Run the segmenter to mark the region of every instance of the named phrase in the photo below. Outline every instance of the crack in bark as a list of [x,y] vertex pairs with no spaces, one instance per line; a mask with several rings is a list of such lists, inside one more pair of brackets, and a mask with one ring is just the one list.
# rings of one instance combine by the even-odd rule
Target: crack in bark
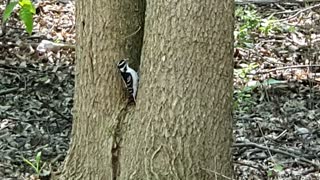
[[119,159],[120,153],[120,144],[122,140],[122,122],[126,116],[128,111],[127,108],[127,106],[123,107],[122,107],[116,119],[116,125],[114,130],[112,143],[113,143],[111,150],[112,158],[111,156],[112,170],[112,180],[117,180],[117,176],[118,178],[120,175],[120,163]]

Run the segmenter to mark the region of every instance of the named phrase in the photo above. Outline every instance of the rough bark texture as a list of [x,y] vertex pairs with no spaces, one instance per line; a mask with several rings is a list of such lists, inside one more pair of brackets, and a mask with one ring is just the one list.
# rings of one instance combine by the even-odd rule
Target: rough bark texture
[[232,54],[233,46],[234,0],[196,0],[174,1],[162,1],[148,0],[146,8],[145,33],[141,64],[141,81],[138,93],[136,111],[133,120],[127,118],[128,122],[122,143],[120,160],[121,168],[120,179],[193,179],[197,180],[204,179],[225,179],[222,175],[232,177],[231,153],[232,135],[232,89],[233,59]]
[[117,61],[123,58],[140,59],[140,53],[143,31],[143,21],[144,15],[143,0],[130,1],[126,0],[122,1],[108,0],[77,0],[76,3],[77,54],[76,63],[76,82],[73,129],[72,138],[72,142],[61,179],[116,179],[116,175],[119,171],[118,157],[119,153],[118,143],[121,137],[115,137],[119,134],[118,130],[124,115],[125,95],[119,73],[116,66]]

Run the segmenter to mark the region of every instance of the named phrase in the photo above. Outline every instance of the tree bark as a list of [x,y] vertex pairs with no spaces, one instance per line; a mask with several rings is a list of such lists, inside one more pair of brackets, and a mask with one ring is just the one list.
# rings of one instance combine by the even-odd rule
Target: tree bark
[[[231,151],[232,135],[231,106],[232,108],[233,42],[234,4],[233,0],[215,0],[205,1],[201,0],[187,1],[148,1],[146,12],[146,26],[143,28],[143,1],[128,1],[98,0],[94,1],[76,0],[77,36],[77,55],[75,103],[75,114],[73,126],[72,142],[61,179],[69,179],[207,179],[232,177]],[[142,35],[134,33],[140,28],[145,30],[140,76],[140,84],[136,106],[126,106],[119,75],[114,63],[121,58],[128,57],[139,59]]]
[[144,40],[141,69],[141,81],[138,93],[137,104],[133,118],[127,117],[127,125],[123,135],[120,160],[121,171],[119,179],[164,179],[224,179],[224,177],[232,177],[231,149],[232,139],[232,112],[233,60],[232,56],[233,50],[234,0],[215,0],[205,1],[201,0],[177,1],[159,1],[149,0],[147,3]]
[[122,90],[123,84],[116,66],[117,61],[123,58],[130,58],[136,60],[140,59],[140,51],[142,42],[144,14],[144,5],[143,0],[129,1],[99,0],[76,0],[76,27],[77,31],[76,66],[75,108],[72,136],[72,141],[61,179],[115,179],[119,171],[118,167],[116,146],[117,142],[116,134],[118,130],[120,119],[122,119],[125,99],[125,94]]

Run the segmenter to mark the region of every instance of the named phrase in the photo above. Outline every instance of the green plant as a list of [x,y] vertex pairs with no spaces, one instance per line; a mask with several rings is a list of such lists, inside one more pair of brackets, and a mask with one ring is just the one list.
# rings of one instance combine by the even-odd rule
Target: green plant
[[238,41],[237,46],[243,47],[247,47],[252,48],[253,46],[254,40],[253,35],[252,37],[253,32],[267,36],[272,32],[280,32],[285,31],[292,32],[296,29],[292,26],[281,24],[279,20],[273,15],[271,15],[268,17],[264,18],[260,15],[258,13],[256,10],[254,5],[248,5],[250,6],[241,7],[243,6],[238,6],[235,11],[235,15],[237,19],[238,23],[237,21],[238,26],[234,32],[235,38]]
[[[234,109],[236,109],[241,110],[246,112],[254,105],[254,101],[252,99],[252,95],[251,97],[252,91],[257,87],[254,85],[247,85],[250,80],[250,78],[248,78],[247,74],[257,67],[258,67],[258,64],[254,63],[249,63],[251,64],[242,64],[243,68],[234,70],[234,75],[235,73],[236,78],[241,80],[241,84],[244,84],[244,86],[237,89],[234,93]],[[241,107],[243,109],[238,109]]]
[[239,69],[235,69],[234,72],[236,77],[241,79],[245,82],[243,83],[247,83],[249,80],[247,76],[247,74],[257,67],[258,67],[258,64],[254,63],[249,63],[251,64],[242,64],[242,67],[244,68]]
[[271,16],[270,18],[264,19],[261,20],[261,24],[259,28],[258,28],[260,31],[261,32],[265,35],[267,36],[271,31],[277,28],[277,27],[275,23],[276,22]]
[[32,0],[14,0],[16,1],[9,2],[6,7],[3,14],[2,18],[2,22],[6,22],[10,17],[12,13],[14,8],[18,5],[20,6],[19,12],[19,16],[20,20],[24,23],[26,27],[26,31],[31,35],[33,27],[33,16],[35,13],[35,9],[31,1]]
[[38,152],[34,160],[29,160],[22,157],[23,161],[25,162],[32,167],[35,171],[37,175],[41,175],[40,174],[42,170],[45,165],[45,163],[41,166],[40,167],[41,163],[41,152]]
[[243,88],[238,90],[235,90],[234,95],[234,100],[233,107],[235,110],[239,110],[244,112],[248,112],[254,104],[254,101],[252,99],[252,90],[255,89],[249,86],[247,86]]
[[289,32],[295,32],[296,31],[296,27],[294,26],[290,26],[285,29]]
[[283,171],[283,166],[279,164],[275,164],[271,169],[267,171],[267,173],[268,177],[272,177],[279,173],[279,172]]
[[241,110],[243,111],[246,112],[251,109],[251,108],[254,104],[254,102],[252,99],[252,91],[257,88],[260,88],[261,91],[269,86],[277,85],[278,84],[282,84],[286,83],[286,81],[276,80],[271,78],[265,80],[261,83],[257,81],[251,81],[250,85],[246,85],[243,87],[236,90],[235,89],[234,96],[234,109]]
[[255,30],[256,30],[259,25],[261,21],[261,18],[257,15],[257,11],[255,10],[253,6],[248,6],[250,7],[246,8],[239,6],[241,7],[236,8],[235,15],[240,24],[236,31],[235,32],[235,37],[241,45],[250,46],[251,43],[253,43],[253,40],[250,33]]

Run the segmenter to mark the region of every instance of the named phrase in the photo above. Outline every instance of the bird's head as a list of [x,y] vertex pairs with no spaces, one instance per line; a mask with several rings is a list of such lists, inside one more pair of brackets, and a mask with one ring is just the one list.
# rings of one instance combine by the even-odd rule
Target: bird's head
[[117,66],[121,72],[126,72],[128,67],[128,63],[126,59],[123,59],[119,61],[117,65]]

